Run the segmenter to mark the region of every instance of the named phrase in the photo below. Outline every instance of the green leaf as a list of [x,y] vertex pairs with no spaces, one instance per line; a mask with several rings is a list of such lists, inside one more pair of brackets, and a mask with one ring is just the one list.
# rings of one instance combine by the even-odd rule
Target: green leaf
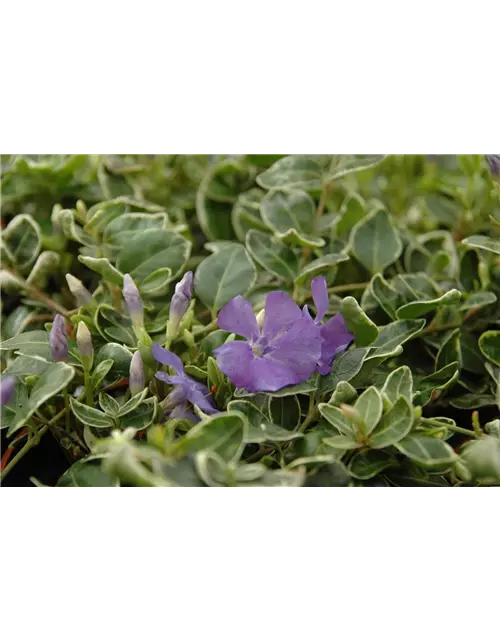
[[157,269],[148,275],[142,282],[140,286],[140,292],[145,296],[155,297],[165,295],[168,291],[168,286],[172,279],[172,271],[169,267]]
[[450,445],[439,439],[422,436],[408,435],[402,440],[394,444],[400,452],[415,462],[429,469],[440,468],[453,464],[458,458]]
[[253,188],[246,192],[239,195],[237,200],[233,208],[231,215],[232,224],[237,237],[240,242],[245,242],[246,235],[249,230],[254,229],[265,232],[268,231],[267,225],[262,221],[260,213],[260,204],[265,192],[257,188]]
[[456,289],[451,289],[441,296],[432,300],[420,301],[411,302],[403,306],[398,309],[396,315],[398,319],[411,319],[420,317],[443,306],[454,305],[458,303],[462,296],[461,292]]
[[94,371],[96,371],[99,365],[105,361],[109,360],[113,360],[113,367],[109,370],[113,375],[110,377],[115,381],[123,378],[127,378],[129,374],[130,362],[133,354],[124,346],[114,342],[110,342],[102,347],[96,354]]
[[206,306],[218,311],[236,295],[244,295],[256,279],[256,270],[245,249],[239,245],[223,249],[205,258],[198,267],[195,274],[194,283],[196,295],[203,301]]
[[17,305],[12,311],[2,322],[2,337],[6,340],[15,336],[16,336],[22,332],[30,322],[31,318],[36,314],[36,310],[31,307],[23,305]]
[[326,176],[326,180],[330,182],[350,174],[371,168],[377,165],[387,157],[386,155],[339,155],[337,163],[329,169]]
[[348,381],[355,377],[359,372],[368,353],[368,349],[359,349],[350,349],[335,358],[332,368],[331,373],[321,378],[321,390],[323,393],[335,390],[339,382],[344,381]]
[[379,334],[377,340],[370,346],[370,353],[367,360],[385,355],[391,355],[395,349],[419,333],[425,327],[425,320],[398,320],[394,322],[379,328]]
[[105,413],[111,417],[115,417],[118,412],[120,408],[120,405],[115,398],[106,393],[103,392],[99,394],[99,403],[102,409]]
[[344,435],[336,435],[327,438],[323,438],[323,442],[328,446],[336,450],[344,451],[353,450],[359,448],[360,444],[355,440],[354,435],[350,436]]
[[325,244],[323,238],[314,238],[313,233],[314,214],[316,207],[311,197],[305,191],[280,191],[276,190],[268,193],[261,202],[261,216],[266,223],[283,242],[310,247],[320,247]]
[[41,230],[39,225],[30,215],[24,214],[17,214],[9,223],[2,234],[3,245],[10,260],[21,270],[25,269],[34,263],[41,249]]
[[483,436],[481,439],[470,442],[463,449],[460,456],[475,479],[488,481],[489,484],[498,484],[500,481],[500,439],[492,436]]
[[7,435],[9,437],[19,429],[24,426],[35,411],[51,398],[67,386],[71,381],[75,374],[73,367],[63,362],[52,363],[38,379],[31,391],[28,401],[20,407],[15,416],[10,427]]
[[487,236],[478,235],[474,235],[469,237],[462,240],[462,244],[472,247],[484,250],[495,254],[500,255],[500,241],[494,239]]
[[116,218],[106,226],[103,236],[104,243],[116,247],[123,247],[130,243],[134,244],[144,231],[151,230],[164,230],[167,228],[168,220],[166,213],[126,213]]
[[356,193],[350,193],[345,198],[340,208],[341,217],[337,223],[335,229],[337,236],[342,237],[347,235],[351,230],[353,226],[362,220],[366,212],[366,203],[360,195]]
[[376,273],[373,277],[370,283],[370,291],[380,306],[392,320],[396,320],[397,309],[400,302],[400,296],[397,290],[388,284],[380,273]]
[[38,376],[45,372],[51,363],[45,359],[35,355],[31,356],[23,355],[19,355],[7,368],[3,373],[4,375],[21,376]]
[[500,366],[500,331],[495,330],[491,330],[483,333],[480,337],[478,343],[482,354],[491,362],[497,366]]
[[348,473],[353,477],[362,480],[367,480],[374,477],[387,468],[394,465],[394,459],[384,451],[370,450],[364,450],[356,453],[349,462],[347,469]]
[[478,345],[478,341],[473,334],[462,332],[459,339],[461,362],[461,366],[464,370],[479,374],[484,374],[484,360]]
[[360,347],[365,347],[370,345],[375,342],[379,334],[378,328],[368,317],[361,308],[354,297],[348,296],[342,300],[341,307],[341,313],[344,319],[347,328],[355,337],[356,345]]
[[[313,374],[309,379],[296,385],[292,385],[273,392],[266,392],[266,395],[278,398],[300,394],[307,395],[317,389],[318,382],[318,378],[317,374]],[[252,395],[256,394],[250,393],[243,389],[238,389],[235,393],[235,397],[242,397]]]
[[433,373],[422,378],[417,378],[415,386],[416,390],[413,401],[417,404],[423,406],[429,402],[434,392],[443,390],[453,385],[457,380],[459,376],[459,362],[455,361],[445,366]]
[[387,398],[391,404],[395,404],[399,397],[403,397],[410,403],[412,402],[413,394],[413,381],[411,371],[409,367],[405,365],[394,370],[387,378],[382,389],[382,392]]
[[232,206],[230,202],[218,202],[210,199],[200,184],[196,197],[196,211],[198,220],[201,228],[205,236],[211,240],[230,240],[234,238],[233,231],[231,224]]
[[245,443],[282,442],[291,441],[291,440],[303,438],[303,434],[295,431],[292,431],[271,423],[258,408],[250,402],[243,400],[233,400],[228,403],[228,411],[231,412],[235,411],[244,414],[248,420],[248,430],[245,439]]
[[37,330],[35,331],[25,332],[11,338],[0,343],[0,350],[15,350],[24,355],[34,356],[38,356],[47,360],[51,360],[51,352],[49,344],[49,336],[47,332],[42,330]]
[[122,417],[136,409],[145,399],[148,393],[148,389],[147,388],[132,397],[120,408],[118,412],[117,417]]
[[487,306],[496,302],[498,297],[492,292],[488,291],[479,291],[468,296],[464,302],[460,307],[460,311],[467,311],[473,309],[478,309]]
[[349,256],[341,253],[331,253],[322,256],[306,265],[295,279],[296,284],[300,286],[306,286],[315,277],[323,273],[331,273],[333,267],[334,267],[338,264],[349,260]]
[[88,462],[84,460],[80,460],[72,465],[59,479],[56,486],[59,487],[118,487],[117,481],[103,471],[99,465],[94,462]]
[[454,407],[460,409],[476,409],[487,406],[494,406],[496,403],[495,397],[489,394],[482,394],[470,393],[468,394],[464,394],[450,400],[450,404]]
[[76,223],[75,219],[75,215],[73,211],[68,209],[64,209],[59,212],[58,218],[58,223],[64,235],[71,240],[89,247],[93,247],[95,243],[91,235]]
[[161,268],[170,268],[174,279],[180,274],[189,257],[191,249],[191,242],[171,231],[151,229],[141,233],[135,243],[131,243],[123,247],[117,258],[117,268],[123,273],[129,273],[136,283],[140,284],[154,271]]
[[319,403],[318,408],[321,414],[328,422],[331,425],[337,430],[339,434],[353,438],[354,438],[354,431],[351,423],[342,412],[339,408],[326,403]]
[[119,418],[121,429],[132,428],[138,431],[145,429],[151,425],[155,418],[157,407],[157,399],[155,395],[153,397],[143,401],[144,402],[129,412]]
[[295,396],[279,397],[269,397],[269,414],[272,422],[285,428],[292,430],[300,424],[301,418],[301,408],[298,398]]
[[384,271],[384,269],[395,262],[401,254],[403,247],[399,233],[395,228],[387,212],[383,210],[376,210],[358,223],[352,230],[350,237],[351,251],[358,261],[369,271],[373,274]]
[[196,211],[199,224],[205,236],[210,240],[229,240],[233,238],[233,231],[231,222],[233,205],[236,201],[238,194],[250,187],[253,181],[253,171],[249,171],[248,165],[229,159],[214,165],[207,173],[199,185],[196,196]]
[[401,396],[396,401],[388,413],[383,418],[379,425],[374,429],[369,440],[368,445],[373,449],[382,449],[395,444],[407,436],[412,427],[414,417],[412,407],[406,398]]
[[372,386],[366,389],[359,397],[354,405],[354,409],[356,410],[364,424],[365,428],[365,435],[369,435],[376,427],[382,415],[383,405],[382,396],[376,387]]
[[356,399],[358,394],[355,388],[348,382],[344,381],[340,381],[337,385],[336,388],[328,402],[331,405],[338,406],[341,404],[349,404],[353,403]]
[[307,191],[319,191],[322,187],[322,167],[317,161],[309,157],[301,155],[291,155],[281,159],[275,163],[267,170],[257,176],[257,183],[265,189],[288,188],[303,189]]
[[91,376],[91,382],[92,390],[97,390],[100,386],[103,380],[106,376],[112,367],[115,361],[109,359],[100,362],[94,369]]
[[439,369],[455,361],[459,363],[459,367],[462,368],[462,355],[460,345],[460,330],[458,329],[449,334],[442,343],[436,357],[435,368]]
[[246,415],[234,412],[223,412],[207,417],[193,428],[175,444],[175,449],[185,455],[192,452],[208,449],[215,452],[228,462],[238,460],[244,448],[248,427]]
[[77,259],[94,272],[98,273],[106,280],[110,282],[121,286],[123,282],[123,274],[114,267],[107,258],[95,258],[93,257],[80,255]]
[[100,428],[108,429],[114,427],[115,424],[113,419],[105,413],[97,409],[88,406],[80,402],[74,398],[70,396],[70,403],[72,411],[76,418],[85,425],[99,429]]
[[246,248],[254,260],[264,269],[273,275],[288,281],[293,281],[298,272],[298,257],[294,251],[288,246],[273,237],[255,230],[250,230],[247,235],[246,240]]

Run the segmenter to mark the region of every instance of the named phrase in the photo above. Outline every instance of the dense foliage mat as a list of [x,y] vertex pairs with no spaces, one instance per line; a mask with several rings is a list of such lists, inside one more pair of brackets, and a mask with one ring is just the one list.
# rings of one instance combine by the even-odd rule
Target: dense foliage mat
[[500,485],[500,239],[499,156],[2,156],[1,326],[2,483],[68,486],[442,486]]

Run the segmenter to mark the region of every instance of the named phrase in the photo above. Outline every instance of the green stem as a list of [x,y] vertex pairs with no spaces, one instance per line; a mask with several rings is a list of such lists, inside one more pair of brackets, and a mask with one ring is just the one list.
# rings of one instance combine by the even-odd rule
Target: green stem
[[24,288],[30,295],[32,297],[43,303],[48,308],[68,318],[69,311],[60,305],[51,298],[41,291],[35,286],[29,283],[17,273],[9,269],[4,269],[7,271],[13,276],[14,276],[20,286]]
[[361,283],[351,283],[339,285],[328,288],[328,293],[333,294],[346,292],[358,290],[363,290],[371,283],[367,282]]
[[66,430],[69,434],[71,431],[71,425],[70,418],[71,416],[70,411],[69,396],[67,387],[65,387],[63,391],[64,402],[65,406],[65,420]]
[[7,475],[26,454],[35,446],[40,442],[41,437],[45,434],[52,424],[64,415],[65,410],[62,410],[36,433],[34,437],[30,438],[22,448],[11,461],[10,461],[1,474],[0,479],[3,481]]
[[307,427],[311,424],[316,417],[315,396],[315,391],[310,393],[308,412],[305,419],[299,427],[297,432],[304,432]]
[[474,431],[446,423],[440,422],[439,420],[435,420],[431,418],[421,418],[421,422],[423,422],[432,426],[443,427],[443,426],[455,433],[457,433],[473,438],[478,438]]
[[197,338],[206,334],[212,331],[213,330],[217,329],[217,323],[215,320],[204,326],[197,330],[196,331],[197,327],[193,327],[193,335],[196,339]]
[[86,366],[84,369],[84,383],[86,402],[88,406],[93,406],[93,397],[91,381],[90,376],[90,371]]

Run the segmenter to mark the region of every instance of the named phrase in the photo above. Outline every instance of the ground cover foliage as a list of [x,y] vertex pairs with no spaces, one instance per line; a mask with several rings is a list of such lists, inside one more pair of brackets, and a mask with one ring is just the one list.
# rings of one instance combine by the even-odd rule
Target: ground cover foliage
[[[498,156],[266,156],[76,156],[2,156],[2,233],[1,237],[2,483],[48,442],[65,457],[55,486],[475,486],[500,484],[500,334],[499,323],[500,263],[500,162]],[[32,485],[45,486],[43,468],[52,464],[49,456],[25,472]]]

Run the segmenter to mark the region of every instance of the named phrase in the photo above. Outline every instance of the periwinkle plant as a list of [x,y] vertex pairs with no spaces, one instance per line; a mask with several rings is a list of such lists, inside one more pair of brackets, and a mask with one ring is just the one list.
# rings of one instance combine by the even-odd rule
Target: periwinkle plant
[[[2,461],[2,481],[46,433],[66,453],[68,468],[58,485],[217,486],[500,485],[498,402],[500,335],[497,322],[500,306],[498,156],[399,157],[400,156],[239,156],[228,158],[196,156],[103,157],[98,171],[92,158],[80,157],[74,167],[66,158],[7,160],[4,168],[10,196],[3,204],[2,257],[2,374],[0,382],[3,428],[10,446]],[[47,214],[47,189],[40,188],[40,173],[54,198],[52,213]]]

